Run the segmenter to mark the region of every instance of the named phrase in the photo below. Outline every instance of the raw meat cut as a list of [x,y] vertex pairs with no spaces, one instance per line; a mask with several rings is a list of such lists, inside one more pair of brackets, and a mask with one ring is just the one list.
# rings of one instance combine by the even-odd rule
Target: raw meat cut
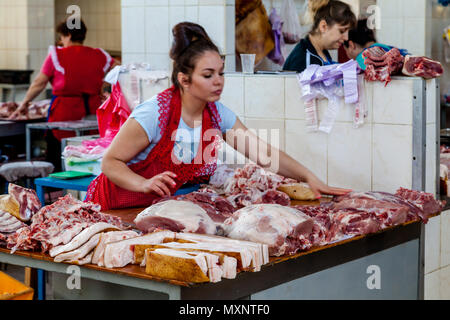
[[86,228],[76,236],[68,243],[63,245],[57,246],[50,249],[49,254],[52,258],[59,254],[77,249],[85,243],[89,241],[92,236],[96,234],[104,231],[119,230],[116,226],[103,222],[99,222],[92,225]]
[[134,238],[140,236],[137,232],[129,230],[130,231],[114,231],[102,233],[98,244],[94,251],[92,259],[92,263],[100,266],[104,266],[104,252],[107,244],[110,243],[131,238]]
[[415,56],[407,55],[403,64],[402,73],[409,76],[418,76],[427,79],[435,78],[441,76],[443,73],[443,69],[441,63],[422,56]]
[[430,215],[438,213],[443,210],[446,202],[444,201],[436,200],[433,194],[419,191],[411,190],[404,188],[399,188],[395,195],[411,203],[417,207],[421,210],[418,214],[425,224],[427,222]]
[[368,81],[377,81],[385,82],[386,86],[391,80],[391,75],[398,73],[402,69],[404,60],[404,58],[396,47],[387,52],[380,47],[375,46],[367,49],[363,51],[364,62],[366,66],[365,75],[365,79]]
[[193,192],[184,195],[170,196],[163,197],[159,199],[155,200],[153,204],[169,200],[179,200],[188,201],[193,203],[199,206],[204,209],[209,216],[214,222],[221,223],[231,216],[233,212],[237,210],[230,201],[216,193],[203,190],[200,192]]
[[8,195],[2,195],[0,201],[0,209],[4,211],[8,212],[23,221],[29,221],[34,214],[38,212],[41,207],[41,204],[35,190],[29,189],[10,183],[8,186]]
[[269,246],[269,254],[272,256],[280,256],[286,254],[294,254],[299,250],[309,249],[312,245],[309,240],[311,234],[313,230],[314,222],[310,217],[297,209],[276,204],[256,204],[238,210],[228,219],[224,223],[224,229],[228,238],[264,243]]
[[8,249],[14,250],[35,250],[40,248],[42,252],[46,252],[55,246],[68,243],[85,228],[99,222],[104,222],[112,225],[120,229],[124,230],[129,227],[124,224],[120,218],[106,214],[100,212],[100,206],[89,202],[83,202],[75,199],[69,194],[50,205],[43,207],[31,219],[31,225],[20,229],[8,238]]
[[[217,255],[218,253],[230,256],[234,259],[237,260],[239,269],[242,270],[250,269],[252,262],[252,252],[248,249],[244,247],[239,247],[228,243],[221,244],[205,242],[187,243],[171,242],[161,244],[153,245],[135,245],[134,258],[135,256],[135,263],[141,263],[144,259],[146,249],[150,248],[154,249],[159,248],[167,248],[179,250],[199,251],[212,253]],[[236,274],[236,268],[233,273]]]
[[100,234],[98,233],[94,235],[88,240],[88,241],[75,250],[62,253],[55,256],[54,261],[54,262],[73,261],[79,260],[85,257],[96,247],[98,243],[100,238]]
[[298,182],[292,179],[287,178],[263,169],[263,168],[255,164],[250,163],[241,168],[237,168],[234,175],[232,179],[227,180],[225,187],[225,192],[228,194],[235,194],[239,193],[244,190],[249,189],[257,189],[260,191],[266,191],[270,189],[276,189],[279,185],[284,184],[293,183]]
[[190,201],[178,200],[168,200],[156,203],[147,208],[137,215],[134,222],[139,230],[149,233],[159,229],[170,230],[176,232],[186,232],[214,234],[218,231],[218,224],[212,220],[205,210],[200,206]]
[[26,227],[26,224],[21,221],[7,212],[0,210],[0,247],[6,247],[8,238],[13,235],[16,231],[24,227]]
[[[26,111],[22,112],[15,120],[27,120],[42,119],[47,117],[47,115],[51,100],[48,99],[44,100],[30,103]],[[6,102],[4,103],[0,103],[0,117],[5,119],[9,117],[19,106],[16,102]]]
[[[283,192],[275,190],[281,185],[297,182],[293,179],[287,178],[263,169],[263,168],[253,163],[249,163],[234,170],[234,174],[231,174],[231,168],[227,168],[223,164],[221,176],[227,177],[218,179],[222,184],[216,183],[213,185],[206,185],[198,192],[215,193],[221,195],[230,203],[234,210],[254,204],[266,203],[271,204],[290,205],[290,197]],[[231,212],[231,209],[226,212]]]
[[170,231],[162,231],[158,232],[155,232],[142,236],[119,241],[106,244],[104,255],[104,264],[107,268],[122,267],[126,265],[134,262],[134,245],[141,244],[158,244],[163,242],[166,238],[171,239],[175,239],[175,233]]
[[0,233],[11,233],[27,225],[18,219],[7,212],[0,210]]
[[421,214],[421,210],[409,202],[393,194],[382,192],[351,192],[346,195],[335,197],[332,202],[328,204],[323,204],[329,206],[334,209],[352,209],[371,213],[380,223],[382,228],[393,226],[409,221],[417,219]]
[[[206,243],[192,243],[190,244],[186,243],[171,242],[157,245],[135,245],[135,262],[140,264],[145,267],[146,264],[145,253],[147,249],[156,250],[154,249],[165,248],[176,250],[199,252],[203,252],[215,255],[219,258],[219,265],[223,278],[232,279],[236,277],[240,252],[226,246],[220,246],[216,244]],[[245,270],[241,265],[240,270]],[[236,254],[239,258],[235,258]]]
[[325,245],[341,237],[340,230],[340,222],[336,219],[334,213],[336,212],[329,208],[321,206],[311,206],[297,205],[299,206],[292,206],[306,214],[312,218],[314,222],[314,226],[310,238],[310,242],[314,245]]
[[362,235],[377,232],[381,228],[380,223],[376,218],[374,214],[364,211],[353,209],[333,209],[328,206],[296,206],[296,208],[309,216],[314,220],[315,224],[310,240],[315,245],[325,245],[339,240],[347,236],[351,236]]
[[18,104],[15,102],[3,102],[5,103],[0,103],[0,118],[7,118],[18,108]]
[[277,204],[285,206],[289,206],[290,204],[290,197],[285,193],[281,191],[270,189],[272,190],[268,190],[261,194],[261,196],[254,201],[252,202],[255,204],[265,203],[266,204]]
[[146,273],[152,276],[163,278],[196,283],[207,282],[216,282],[220,280],[216,273],[211,273],[208,264],[208,262],[203,252],[196,252],[182,251],[167,249],[159,249],[153,250],[147,249],[146,254]]
[[269,263],[269,254],[268,245],[266,244],[248,241],[232,239],[224,237],[210,235],[187,233],[176,233],[175,235],[176,239],[181,240],[185,240],[197,243],[204,242],[219,244],[235,245],[242,248],[246,248],[252,252],[253,261],[252,262],[252,267],[256,269],[265,264]]
[[335,213],[333,218],[337,223],[339,227],[338,232],[335,236],[335,238],[340,238],[344,235],[362,235],[367,234],[374,233],[380,230],[381,224],[379,220],[370,213],[362,211],[356,210],[346,209],[348,210],[340,210],[336,213]]
[[69,261],[69,263],[74,264],[80,265],[84,265],[90,263],[91,263],[92,258],[93,254],[91,251],[89,254],[82,258]]

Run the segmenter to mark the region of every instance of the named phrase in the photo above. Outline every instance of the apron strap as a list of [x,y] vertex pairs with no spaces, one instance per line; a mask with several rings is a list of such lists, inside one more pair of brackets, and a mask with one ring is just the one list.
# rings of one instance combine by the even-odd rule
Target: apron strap
[[52,108],[52,106],[55,100],[58,96],[53,94],[52,95],[52,96],[50,104],[48,111],[46,122],[47,121],[48,123],[50,115]]

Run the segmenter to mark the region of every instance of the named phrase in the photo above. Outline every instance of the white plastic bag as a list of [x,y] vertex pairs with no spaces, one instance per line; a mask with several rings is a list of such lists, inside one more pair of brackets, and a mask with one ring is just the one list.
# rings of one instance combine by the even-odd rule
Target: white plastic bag
[[293,44],[298,42],[301,38],[301,33],[302,31],[299,20],[296,7],[293,0],[284,0],[281,9],[281,13],[280,15],[283,22],[282,33],[286,44]]

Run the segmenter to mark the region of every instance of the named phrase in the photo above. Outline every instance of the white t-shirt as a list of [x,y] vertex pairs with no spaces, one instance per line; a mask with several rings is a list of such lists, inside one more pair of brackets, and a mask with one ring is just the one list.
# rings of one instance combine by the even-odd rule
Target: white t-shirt
[[[150,142],[149,146],[127,164],[132,164],[146,159],[148,155],[153,148],[161,139],[161,131],[159,127],[159,107],[156,95],[150,99],[139,105],[134,109],[130,116],[136,120],[145,131]],[[191,163],[192,159],[196,156],[200,139],[202,126],[200,125],[194,128],[189,127],[181,117],[175,139],[174,152],[178,159],[184,163]],[[233,127],[237,118],[234,112],[219,102],[215,102],[221,120],[219,124],[221,132],[224,133]]]

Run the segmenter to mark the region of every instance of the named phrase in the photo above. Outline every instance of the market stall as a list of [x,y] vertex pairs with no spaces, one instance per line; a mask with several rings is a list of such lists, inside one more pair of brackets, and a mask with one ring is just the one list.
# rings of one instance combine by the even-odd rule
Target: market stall
[[[326,288],[331,282],[317,272],[332,273],[342,284],[335,288],[349,287],[349,297],[386,298],[393,294],[410,299],[423,298],[423,224],[441,211],[444,204],[435,200],[432,194],[400,188],[395,194],[379,192],[355,192],[335,199],[325,198],[320,201],[295,201],[299,194],[308,198],[308,191],[284,178],[252,164],[234,170],[224,169],[228,172],[223,184],[205,185],[201,191],[169,197],[146,208],[118,209],[101,213],[98,205],[77,200],[68,195],[43,208],[34,191],[10,184],[9,194],[1,199],[1,228],[6,249],[1,249],[0,261],[7,263],[37,268],[64,275],[52,275],[54,295],[61,298],[112,298],[110,285],[105,286],[97,280],[121,285],[126,298],[142,296],[128,287],[150,290],[147,297],[176,299],[235,298],[254,297],[279,298],[290,296],[277,292],[281,286],[292,286],[294,291],[291,296],[307,298],[322,296],[338,298],[347,297],[340,290],[306,291],[300,281],[311,281],[307,276],[316,276],[314,288]],[[372,266],[382,269],[383,291],[370,291],[378,286],[369,283],[367,273]],[[72,269],[67,264],[81,266],[76,268],[78,280],[85,279],[77,288],[67,285]],[[38,291],[38,298],[45,297],[42,286]],[[296,194],[288,196],[287,185]],[[184,251],[187,256],[175,258]],[[362,277],[354,276],[357,269]]]
[[[438,81],[396,76],[386,87],[383,83],[365,82],[364,94],[367,112],[364,122],[357,128],[353,126],[354,106],[343,104],[330,132],[307,132],[305,124],[304,104],[296,75],[254,75],[228,74],[223,100],[253,129],[280,129],[280,148],[310,166],[328,183],[360,190],[394,192],[400,187],[428,191],[435,195],[438,188],[437,155],[439,114],[437,110]],[[71,290],[67,288],[67,264],[54,262],[50,255],[19,250],[12,255],[4,249],[1,258],[8,263],[31,266],[52,272],[52,282],[55,297],[71,299],[80,298],[99,298],[114,299],[110,292],[121,292],[125,298],[140,297],[166,299],[245,298],[329,298],[389,298],[422,299],[424,292],[424,225],[417,219],[379,230],[374,233],[359,235],[291,254],[274,257],[257,272],[239,272],[235,279],[224,279],[215,283],[196,284],[147,275],[144,268],[136,265],[114,268],[101,267],[90,264],[80,266],[83,290]],[[143,208],[107,212],[121,218],[130,225]],[[380,267],[382,280],[381,289],[369,284],[371,266]],[[328,99],[320,99],[317,104],[321,120],[328,106]],[[253,98],[265,95],[262,91],[271,86],[276,100]],[[334,171],[347,172],[344,176],[334,177]],[[280,110],[273,110],[275,104]]]
[[[112,269],[91,264],[80,266],[79,275],[82,279],[80,290],[69,289],[66,284],[72,275],[70,264],[57,263],[47,254],[19,251],[12,254],[7,249],[0,249],[0,261],[12,264],[37,268],[52,272],[53,286],[61,291],[54,293],[58,298],[75,299],[140,299],[144,298],[163,299],[240,299],[244,298],[263,299],[316,298],[347,299],[423,299],[423,243],[422,232],[423,226],[419,220],[406,223],[374,234],[358,236],[296,254],[270,258],[270,262],[262,267],[260,272],[240,272],[235,279],[224,279],[217,283],[198,284],[154,277],[145,273],[145,268],[135,265]],[[371,273],[367,271],[370,266],[379,266],[383,270],[381,274],[382,287],[375,290],[368,285]],[[141,209],[119,210],[110,213],[120,217],[129,222]],[[280,291],[280,285],[291,286],[292,292],[287,294]],[[322,272],[334,274],[332,278],[320,276]],[[314,288],[307,285],[315,274]],[[339,283],[344,286],[335,287]]]

